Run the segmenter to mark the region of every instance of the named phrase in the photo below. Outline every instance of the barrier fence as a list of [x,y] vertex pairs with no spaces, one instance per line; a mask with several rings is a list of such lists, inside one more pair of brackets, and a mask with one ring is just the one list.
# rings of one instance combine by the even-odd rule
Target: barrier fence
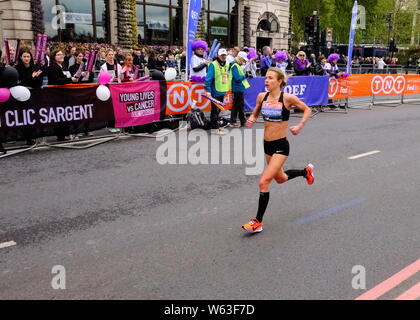
[[[203,84],[186,82],[147,81],[146,82],[115,84],[108,85],[112,96],[106,101],[99,100],[96,95],[97,85],[70,85],[31,89],[31,98],[25,102],[20,102],[11,97],[6,103],[0,103],[0,142],[15,141],[40,138],[50,136],[62,136],[72,134],[85,133],[108,127],[126,128],[140,126],[184,117],[189,112],[194,100],[197,107],[208,113],[211,109],[210,102],[200,95],[205,91]],[[347,113],[347,108],[358,108],[371,109],[373,105],[382,105],[386,104],[399,105],[403,103],[420,101],[420,75],[386,74],[360,74],[338,79],[318,76],[302,77],[289,77],[285,92],[294,94],[311,107],[318,108],[332,104],[344,106],[343,110]],[[251,87],[245,92],[245,111],[250,112],[254,109],[257,95],[265,90],[265,82],[263,77],[249,79]],[[233,95],[229,92],[225,97],[226,109],[231,109]]]

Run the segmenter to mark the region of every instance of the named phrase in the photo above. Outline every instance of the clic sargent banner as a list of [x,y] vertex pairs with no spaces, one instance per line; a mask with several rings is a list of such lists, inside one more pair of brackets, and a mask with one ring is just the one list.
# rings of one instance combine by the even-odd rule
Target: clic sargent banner
[[111,100],[104,102],[99,100],[96,96],[96,87],[78,89],[56,88],[31,89],[31,98],[25,102],[20,102],[15,100],[11,97],[7,102],[0,104],[0,141],[5,141],[26,139],[47,136],[74,134],[97,130],[113,124],[113,112]]

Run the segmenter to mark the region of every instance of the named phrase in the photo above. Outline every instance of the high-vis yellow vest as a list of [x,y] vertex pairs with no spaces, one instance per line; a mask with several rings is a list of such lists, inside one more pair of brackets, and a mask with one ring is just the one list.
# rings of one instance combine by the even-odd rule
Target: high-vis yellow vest
[[[212,62],[213,65],[215,70],[214,69],[215,75],[215,85],[216,91],[221,92],[228,92],[230,88],[230,80],[228,74],[228,66],[226,63],[224,67],[220,66],[220,65],[217,60]],[[223,78],[225,78],[225,83],[223,83]]]
[[[240,66],[236,63],[234,63],[231,69],[232,69],[236,66],[238,70],[240,76],[245,76],[245,75],[241,66]],[[246,78],[242,81],[242,85],[246,88],[244,89],[248,89],[250,86],[250,85],[247,80]],[[233,79],[233,75],[231,78]]]

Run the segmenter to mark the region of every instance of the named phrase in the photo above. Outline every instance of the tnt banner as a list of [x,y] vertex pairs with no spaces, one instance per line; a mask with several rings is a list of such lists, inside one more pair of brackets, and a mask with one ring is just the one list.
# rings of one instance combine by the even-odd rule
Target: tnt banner
[[16,101],[11,97],[6,103],[0,103],[0,141],[16,141],[26,139],[32,139],[47,136],[74,134],[97,130],[113,124],[114,120],[111,100],[104,102],[99,100],[96,95],[96,87],[71,89],[63,88],[53,88],[31,89],[31,98],[25,102]]
[[160,120],[160,111],[162,107],[161,104],[166,102],[161,98],[159,81],[147,81],[147,82],[112,84],[109,86],[110,88],[115,118],[115,127],[119,128],[126,127],[143,125]]
[[[167,82],[167,102],[166,115],[172,115],[185,114],[189,112],[194,100],[196,105],[196,106],[204,112],[211,112],[211,104],[209,100],[201,96],[201,94],[205,93],[204,84],[200,83],[184,82]],[[229,91],[224,98],[224,102],[226,105],[226,109],[231,109],[232,105],[232,95]]]

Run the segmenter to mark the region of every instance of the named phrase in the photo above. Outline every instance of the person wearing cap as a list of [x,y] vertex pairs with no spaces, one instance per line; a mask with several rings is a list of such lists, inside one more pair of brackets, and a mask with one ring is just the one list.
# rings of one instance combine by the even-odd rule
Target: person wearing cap
[[[227,53],[226,49],[222,48],[218,50],[218,56],[213,62],[208,65],[208,69],[204,86],[206,91],[206,95],[214,98],[222,102],[226,94],[230,88],[230,81],[228,73],[228,66],[226,62]],[[219,116],[220,110],[213,102],[211,105],[211,113],[210,118],[212,133],[222,135],[226,133],[220,128],[219,121]]]
[[[229,74],[231,74],[231,90],[233,94],[233,102],[231,114],[230,125],[236,127],[241,127],[245,126],[246,120],[244,112],[244,93],[250,86],[247,80],[244,72],[242,67],[248,60],[247,55],[244,51],[240,51],[234,61],[229,66]],[[239,114],[240,125],[236,125],[236,119]]]

